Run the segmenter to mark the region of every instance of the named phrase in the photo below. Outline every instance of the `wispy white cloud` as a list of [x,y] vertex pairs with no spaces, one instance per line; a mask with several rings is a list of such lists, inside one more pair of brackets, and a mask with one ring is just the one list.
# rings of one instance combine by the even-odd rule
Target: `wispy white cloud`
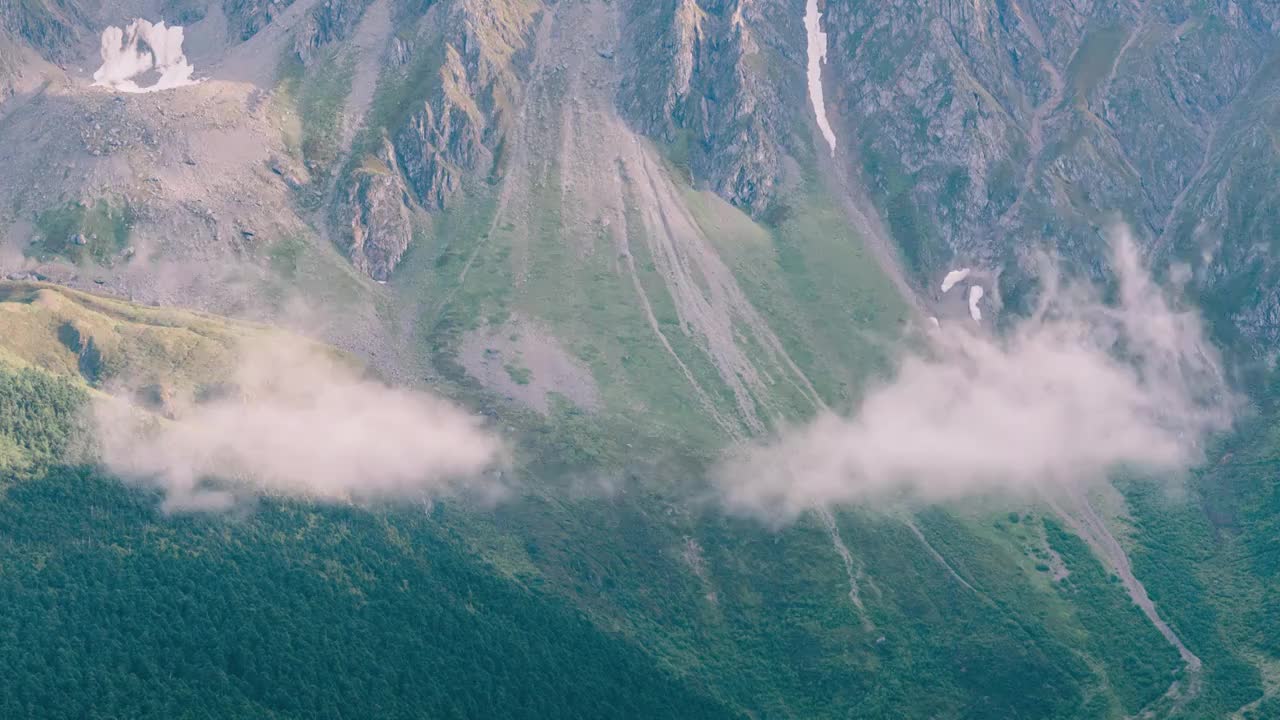
[[826,413],[807,426],[784,433],[770,442],[737,449],[716,469],[715,479],[729,508],[785,520],[812,507],[877,500],[905,495],[932,501],[995,492],[1030,494],[1061,486],[1097,482],[1122,465],[1158,472],[1178,471],[1199,460],[1205,435],[1229,427],[1237,402],[1222,374],[1217,353],[1207,341],[1196,313],[1178,310],[1152,280],[1127,233],[1114,233],[1112,260],[1119,296],[1106,304],[1095,287],[1060,280],[1050,263],[1046,263],[1041,304],[1030,317],[1017,320],[999,335],[962,322],[933,327],[928,351],[906,355],[892,380],[872,389],[849,417]]
[[291,338],[247,346],[228,391],[217,398],[177,403],[172,421],[154,418],[119,400],[100,403],[97,410],[98,439],[103,462],[110,470],[127,478],[162,488],[170,509],[221,509],[248,492],[334,502],[419,500],[443,493],[466,491],[495,495],[504,491],[495,471],[503,463],[504,449],[500,439],[481,427],[479,420],[440,398],[363,378],[347,364]]

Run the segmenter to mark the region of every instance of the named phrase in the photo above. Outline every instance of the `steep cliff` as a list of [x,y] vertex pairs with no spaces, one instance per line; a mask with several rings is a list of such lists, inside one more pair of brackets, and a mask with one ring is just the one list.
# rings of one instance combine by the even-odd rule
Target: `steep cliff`
[[79,49],[77,43],[87,37],[91,37],[91,31],[88,27],[91,15],[83,3],[73,0],[6,0],[0,3],[0,29],[8,32],[11,36],[28,44],[48,60],[55,62],[64,62],[74,59]]
[[[618,97],[621,110],[638,130],[666,142],[687,146],[692,179],[754,215],[762,213],[776,197],[779,185],[794,178],[784,161],[795,117],[790,105],[804,96],[785,89],[787,79],[795,80],[794,59],[803,55],[803,37],[795,35],[799,18],[786,12],[785,2],[669,0],[662,2],[626,2],[623,46],[619,51],[626,68]],[[613,53],[613,48],[597,48],[597,52]]]
[[[844,170],[867,184],[920,284],[930,285],[950,266],[980,265],[1002,273],[999,288],[1016,303],[1024,296],[1029,254],[1048,247],[1087,272],[1097,267],[1101,228],[1115,221],[1129,222],[1145,239],[1148,249],[1186,243],[1187,225],[1177,219],[1204,212],[1206,180],[1221,176],[1232,155],[1257,152],[1230,130],[1244,124],[1259,130],[1268,122],[1248,107],[1275,93],[1275,80],[1267,70],[1276,58],[1275,6],[1269,3],[1204,4],[1173,1],[1128,5],[1029,2],[954,4],[914,1],[874,3],[830,0],[824,22],[832,40],[828,107],[850,144]],[[1243,267],[1215,274],[1248,273]]]
[[245,41],[253,37],[292,4],[295,0],[223,0],[221,10],[226,19],[228,33],[235,41]]
[[[346,245],[359,267],[382,281],[390,277],[413,235],[405,202],[433,213],[447,209],[466,185],[494,183],[503,175],[502,153],[524,85],[534,24],[542,4],[521,0],[494,3],[458,0],[449,2],[396,5],[393,11],[400,28],[382,47],[369,49],[381,58],[381,71],[365,81],[377,80],[377,90],[370,89],[362,117],[347,118],[362,129],[350,139],[350,154],[337,181],[339,186],[331,213],[342,237],[352,238],[348,228],[358,228],[359,246]],[[315,34],[315,18],[304,25],[296,51],[305,58],[319,43],[341,39],[351,29]],[[389,174],[368,173],[369,167],[388,167]],[[376,261],[365,254],[375,247]],[[395,218],[394,222],[376,221],[377,217]],[[386,207],[400,206],[388,216]]]
[[307,14],[306,19],[295,29],[294,42],[294,51],[304,64],[308,63],[319,50],[333,43],[347,39],[352,34],[371,1],[369,0],[330,0],[314,6]]
[[354,169],[337,209],[339,216],[350,223],[341,234],[341,241],[347,248],[352,262],[359,270],[382,282],[388,279],[412,240],[413,232],[409,210],[405,203],[407,191],[389,141],[384,140],[381,148],[377,155],[366,158],[359,167]]
[[[421,22],[408,62],[414,73],[432,73],[423,97],[409,99],[406,106],[408,117],[392,128],[397,153],[409,183],[419,202],[429,209],[444,209],[468,175],[483,178],[501,176],[500,150],[510,130],[512,115],[523,89],[523,68],[527,63],[534,22],[542,7],[538,0],[505,0],[498,2],[459,0],[438,5],[426,22]],[[430,27],[433,19],[439,28]]]

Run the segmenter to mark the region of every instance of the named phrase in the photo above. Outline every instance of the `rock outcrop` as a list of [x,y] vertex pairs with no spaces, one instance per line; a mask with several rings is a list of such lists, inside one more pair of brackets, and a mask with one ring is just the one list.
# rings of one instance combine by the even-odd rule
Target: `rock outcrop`
[[330,44],[347,39],[355,29],[372,0],[327,0],[313,7],[307,14],[305,19],[295,32],[294,51],[304,64],[308,63],[317,51]]
[[248,40],[269,24],[292,4],[293,0],[223,0],[222,10],[227,22],[229,36],[240,41]]
[[384,139],[377,154],[366,158],[353,172],[338,211],[345,222],[342,239],[352,263],[359,269],[379,281],[387,280],[412,240],[412,226],[410,212],[405,202],[406,189],[390,142]]
[[420,6],[416,34],[400,33],[385,53],[390,63],[382,80],[399,98],[387,113],[371,119],[381,124],[369,129],[384,135],[376,150],[343,179],[333,212],[334,222],[355,265],[379,281],[388,279],[412,239],[411,204],[433,213],[447,208],[469,182],[492,180],[502,175],[500,156],[524,83],[536,18],[543,6],[534,0],[457,0]]
[[406,64],[410,71],[435,73],[428,94],[414,103],[402,125],[391,129],[400,165],[418,202],[430,210],[444,209],[469,174],[485,177],[502,174],[497,151],[508,133],[512,112],[523,89],[523,66],[527,64],[535,19],[543,8],[537,0],[460,0],[437,6],[429,15],[443,23],[443,32],[433,37],[430,28],[421,34]]
[[639,131],[669,143],[688,142],[691,178],[755,215],[766,210],[784,173],[782,160],[793,119],[777,87],[778,78],[794,72],[786,58],[795,52],[780,36],[777,13],[779,3],[738,0],[666,0],[646,3],[638,0],[626,5],[627,21],[622,55],[627,68],[619,98],[620,110]]
[[78,43],[86,37],[89,30],[89,12],[74,0],[63,0],[59,2],[24,2],[20,0],[0,0],[0,31],[5,31],[14,38],[27,44],[47,60],[57,63],[73,61],[79,50]]
[[[1090,4],[1029,0],[953,4],[914,0],[873,3],[828,0],[824,24],[831,40],[827,105],[848,152],[841,157],[846,173],[867,186],[921,287],[955,260],[1001,269],[1001,287],[1015,295],[1029,273],[1031,251],[1050,248],[1079,271],[1102,274],[1104,228],[1119,220],[1132,225],[1150,248],[1185,245],[1194,225],[1179,219],[1212,212],[1214,193],[1208,185],[1246,155],[1263,151],[1246,140],[1245,125],[1259,129],[1276,121],[1244,106],[1277,93],[1276,74],[1265,70],[1277,61],[1277,8],[1269,2],[1194,3],[1183,0],[1158,0],[1144,4]],[[1253,214],[1264,208],[1240,186],[1227,192],[1238,209]],[[1220,241],[1252,244],[1224,229],[1212,232]],[[1201,273],[1239,277],[1243,267]]]

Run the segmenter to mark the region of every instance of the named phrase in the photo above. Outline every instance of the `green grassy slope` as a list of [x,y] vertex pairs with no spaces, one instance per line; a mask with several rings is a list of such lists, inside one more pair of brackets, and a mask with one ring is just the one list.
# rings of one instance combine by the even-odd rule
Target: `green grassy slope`
[[[703,472],[729,439],[683,377],[706,389],[715,413],[736,415],[733,395],[694,332],[682,324],[676,301],[644,234],[644,191],[628,175],[624,213],[634,283],[606,225],[582,218],[579,168],[537,149],[530,157],[506,148],[506,177],[528,171],[513,197],[504,197],[501,182],[469,185],[463,200],[421,222],[414,242],[388,289],[385,322],[415,329],[417,351],[431,362],[433,387],[500,420],[514,438],[526,497],[488,512],[453,511],[439,516],[466,550],[498,576],[579,607],[597,626],[642,648],[656,665],[699,686],[727,706],[762,717],[930,716],[1121,717],[1137,712],[1163,694],[1178,668],[1177,657],[1082,545],[1037,515],[1017,524],[989,511],[934,512],[913,520],[931,545],[921,542],[900,518],[846,512],[836,521],[860,571],[865,618],[849,598],[849,576],[828,532],[813,518],[775,534],[753,521],[725,519],[703,496]],[[812,170],[766,226],[711,195],[690,189],[675,148],[660,169],[679,191],[678,200],[825,405],[844,409],[889,362],[886,350],[898,337],[907,312]],[[465,367],[462,349],[469,335],[515,321],[533,323],[586,369],[601,398],[595,410],[554,399],[545,415],[483,384]],[[754,399],[773,425],[809,418],[815,402],[780,377]],[[1049,535],[1072,575],[1057,583],[1040,567]],[[373,108],[400,108],[401,84],[380,87]],[[763,350],[744,330],[736,338],[755,362]],[[556,139],[562,118],[551,112],[538,131]],[[537,371],[508,363],[510,377],[536,381]],[[670,349],[663,346],[641,303],[642,292]]]
[[[601,626],[623,634],[682,677],[696,678],[727,705],[765,717],[929,716],[1122,717],[1140,710],[1165,692],[1179,665],[1175,654],[1079,541],[1059,532],[1052,544],[1073,571],[1068,581],[1054,582],[1036,565],[1046,531],[1040,519],[1011,530],[1004,513],[938,511],[915,521],[971,587],[958,583],[901,521],[856,513],[839,516],[840,531],[868,579],[862,591],[870,628],[849,599],[849,580],[829,534],[813,518],[776,534],[749,520],[729,520],[699,498],[702,474],[726,439],[677,379],[681,371],[656,341],[602,236],[586,254],[572,247],[555,198],[548,199],[521,227],[494,220],[494,202],[480,197],[435,217],[393,282],[401,308],[416,308],[422,348],[440,373],[437,387],[507,422],[518,438],[521,476],[529,479],[529,496],[489,514],[459,516],[455,530],[497,572],[568,599]],[[758,225],[717,199],[688,190],[684,196],[695,218],[826,402],[839,407],[853,400],[868,378],[886,367],[883,346],[898,333],[904,310],[877,269],[816,187],[797,197],[796,211],[773,227]],[[466,332],[505,321],[514,314],[538,318],[591,370],[605,401],[594,413],[562,403],[545,417],[480,386],[459,362],[457,349]],[[713,368],[697,364],[696,348],[676,344],[677,352],[708,387],[716,383]],[[663,299],[661,280],[641,273],[660,321],[675,315]],[[517,232],[527,230],[529,270],[516,278]],[[792,399],[790,420],[806,418],[814,407]],[[638,267],[646,266],[642,243],[631,243]],[[541,186],[559,187],[552,175]]]
[[[434,511],[327,509],[271,500],[242,518],[165,517],[155,498],[80,468],[49,465],[59,450],[28,453],[23,476],[8,471],[0,573],[15,621],[4,631],[18,667],[4,695],[18,713],[38,703],[69,715],[92,703],[128,707],[133,715],[167,716],[204,706],[278,717],[311,716],[320,706],[395,716],[425,707],[472,717],[512,704],[510,693],[534,693],[542,715],[582,715],[585,698],[607,698],[620,716],[705,716],[726,710],[772,717],[831,717],[897,715],[1068,717],[1120,717],[1162,693],[1176,660],[1152,628],[1134,620],[1123,593],[1088,554],[1057,541],[1073,576],[1056,584],[1035,567],[1035,524],[980,512],[932,512],[916,519],[927,546],[900,519],[857,513],[840,514],[836,523],[859,566],[865,618],[849,599],[849,578],[826,529],[811,518],[778,533],[722,514],[696,497],[708,453],[687,442],[655,452],[665,436],[615,435],[627,420],[562,407],[549,417],[515,410],[446,371],[443,388],[481,407],[501,409],[522,450],[516,464],[526,496],[490,510],[439,503]],[[135,306],[48,287],[12,284],[0,305],[8,364],[80,387],[95,384],[80,368],[85,343],[67,344],[58,331],[70,323],[102,347],[99,368],[151,368],[194,383],[218,374],[220,340],[262,329],[205,316]],[[5,373],[17,405],[69,419],[45,386]],[[48,679],[76,671],[86,677],[82,693],[61,692]],[[44,437],[20,425],[3,436],[7,448]],[[326,665],[340,648],[367,662]],[[40,620],[56,598],[71,598],[67,609]],[[53,650],[36,650],[36,638],[60,638]],[[593,667],[610,668],[587,679],[576,675]]]

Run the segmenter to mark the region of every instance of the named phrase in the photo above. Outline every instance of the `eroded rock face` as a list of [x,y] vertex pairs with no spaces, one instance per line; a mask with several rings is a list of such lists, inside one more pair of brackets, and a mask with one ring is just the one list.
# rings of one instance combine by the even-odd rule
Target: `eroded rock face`
[[241,41],[248,40],[269,24],[292,4],[293,0],[223,0],[222,9],[227,21],[230,36]]
[[[395,5],[396,21],[407,25],[378,50],[383,67],[378,86],[397,98],[390,104],[384,98],[378,118],[366,118],[365,134],[378,132],[383,138],[371,152],[360,149],[365,140],[357,139],[348,168],[340,177],[331,212],[339,241],[357,266],[379,281],[388,279],[412,239],[411,206],[435,213],[448,207],[468,181],[500,176],[498,155],[523,87],[523,71],[528,62],[534,21],[543,5],[533,0],[450,0]],[[304,61],[319,48],[350,36],[369,2],[354,0],[343,6],[336,0],[332,5],[316,6],[302,26],[294,49]]]
[[[522,91],[524,66],[528,63],[535,19],[543,9],[541,3],[533,0],[503,0],[494,3],[477,0],[459,0],[433,9],[434,18],[443,20],[443,34],[415,44],[405,64],[412,72],[436,72],[439,79],[430,95],[419,100],[402,127],[392,128],[397,155],[416,199],[428,210],[442,210],[459,190],[466,175],[498,175],[503,170],[495,164],[497,148],[501,145],[514,118],[510,116]],[[434,56],[442,58],[437,66],[429,62]],[[413,67],[427,59],[425,69]]]
[[317,51],[333,43],[342,41],[351,36],[372,0],[326,0],[312,8],[295,34],[294,51],[304,63],[308,63]]
[[88,35],[89,14],[79,2],[69,1],[54,3],[22,2],[0,2],[0,31],[5,31],[15,39],[27,44],[46,59],[52,62],[65,62],[73,60],[78,51],[77,43]]
[[1155,249],[1167,261],[1187,269],[1206,311],[1223,319],[1220,331],[1225,342],[1244,340],[1255,360],[1265,360],[1259,368],[1273,369],[1276,359],[1275,349],[1280,343],[1280,210],[1280,185],[1277,181],[1280,155],[1273,140],[1280,111],[1280,92],[1274,89],[1243,101],[1233,119],[1218,126],[1213,145],[1185,188]]
[[468,173],[488,170],[494,158],[485,143],[485,132],[490,120],[473,100],[474,89],[461,55],[450,45],[446,50],[446,63],[440,71],[443,89],[437,98],[424,102],[397,136],[397,143],[409,183],[422,204],[432,210],[444,209],[451,198],[460,188],[463,176]]
[[390,142],[384,139],[377,156],[368,158],[354,171],[339,211],[342,215],[344,238],[349,256],[356,267],[377,280],[386,281],[412,241],[412,226],[410,213],[404,201],[406,189]]
[[[1164,264],[1183,263],[1190,269],[1189,280],[1257,349],[1279,340],[1280,296],[1240,288],[1280,286],[1280,264],[1273,260],[1274,149],[1280,74],[1273,71],[1280,32],[1280,6],[1268,0],[1158,0],[1116,3],[1011,0],[953,3],[940,0],[821,0],[822,26],[829,40],[823,74],[827,113],[838,138],[837,166],[852,186],[866,189],[917,287],[934,287],[939,273],[961,264],[992,270],[1014,309],[1033,272],[1031,250],[1051,247],[1077,269],[1103,276],[1103,230],[1118,219],[1129,223]],[[343,121],[369,133],[343,139],[344,168],[336,187],[323,189],[340,243],[360,266],[381,280],[390,275],[409,241],[412,206],[436,212],[458,201],[469,183],[501,180],[512,128],[539,118],[518,116],[536,57],[539,20],[552,5],[539,0],[392,0],[395,36],[378,46],[377,102]],[[815,134],[804,82],[806,55],[803,0],[616,0],[608,6],[622,32],[602,34],[592,50],[619,70],[616,108],[632,127],[669,148],[695,185],[712,190],[758,218],[765,218],[826,149]],[[371,0],[318,0],[303,13],[283,14],[292,1],[220,0],[233,45],[279,20],[284,44],[306,62],[323,49],[346,53]],[[25,54],[64,63],[98,30],[86,5],[69,0],[55,4],[0,3],[0,96],[11,92]],[[93,158],[121,158],[133,148],[162,152],[149,125],[115,123],[109,106],[100,117],[76,119],[87,151]],[[182,232],[183,237],[236,237],[215,207],[208,217],[214,232]],[[170,0],[163,7],[189,20],[201,16],[208,3]],[[570,99],[566,89],[552,86],[543,95]],[[301,182],[273,167],[289,188]],[[372,105],[378,118],[355,117]]]
[[[1164,263],[1187,263],[1197,286],[1224,302],[1223,308],[1258,349],[1280,338],[1266,318],[1280,315],[1280,299],[1239,294],[1240,276],[1280,278],[1280,271],[1255,239],[1270,232],[1271,218],[1280,216],[1273,193],[1251,189],[1276,185],[1266,161],[1275,151],[1261,139],[1279,123],[1266,109],[1280,94],[1280,74],[1266,71],[1277,59],[1280,5],[1253,0],[1201,4],[1186,0],[1154,0],[1149,3],[1073,3],[1054,0],[954,3],[931,0],[827,0],[821,4],[829,54],[823,72],[827,106],[841,149],[836,161],[854,186],[866,188],[917,286],[926,287],[957,261],[995,270],[1015,309],[1033,286],[1036,252],[1050,248],[1073,270],[1104,276],[1105,230],[1118,221],[1130,224]],[[789,88],[790,64],[802,61],[801,3],[764,0],[663,0],[627,4],[623,54],[628,66],[618,106],[634,127],[663,142],[688,143],[691,178],[758,217],[780,193],[804,120],[802,99]]]
[[6,33],[0,30],[0,105],[13,94],[23,70],[22,48]]
[[688,142],[690,170],[694,181],[708,186],[737,206],[757,215],[769,205],[783,176],[782,161],[792,116],[774,85],[777,75],[771,77],[766,68],[795,51],[779,38],[759,39],[780,29],[773,14],[781,3],[740,0],[666,0],[646,3],[638,0],[627,4],[624,57],[627,67],[619,97],[620,110],[639,131],[670,143]]
[[[1199,217],[1215,218],[1214,203],[1234,203],[1239,211],[1269,217],[1268,199],[1252,197],[1228,178],[1243,156],[1267,150],[1251,146],[1250,133],[1276,121],[1248,108],[1280,92],[1276,77],[1264,70],[1276,60],[1277,7],[1265,2],[1192,3],[1185,0],[1156,0],[1147,4],[1075,3],[1039,0],[950,4],[926,0],[892,0],[881,3],[827,0],[824,24],[831,40],[827,104],[845,147],[844,170],[867,186],[914,275],[922,281],[956,261],[1003,268],[1002,285],[1013,290],[1030,274],[1030,251],[1051,248],[1077,269],[1100,274],[1104,228],[1120,220],[1134,226],[1150,249],[1199,265],[1203,241],[1189,242]],[[1216,263],[1244,263],[1198,271],[1201,282],[1240,275],[1248,263],[1247,243],[1216,256]],[[1242,226],[1225,221],[1209,234],[1230,245]]]

